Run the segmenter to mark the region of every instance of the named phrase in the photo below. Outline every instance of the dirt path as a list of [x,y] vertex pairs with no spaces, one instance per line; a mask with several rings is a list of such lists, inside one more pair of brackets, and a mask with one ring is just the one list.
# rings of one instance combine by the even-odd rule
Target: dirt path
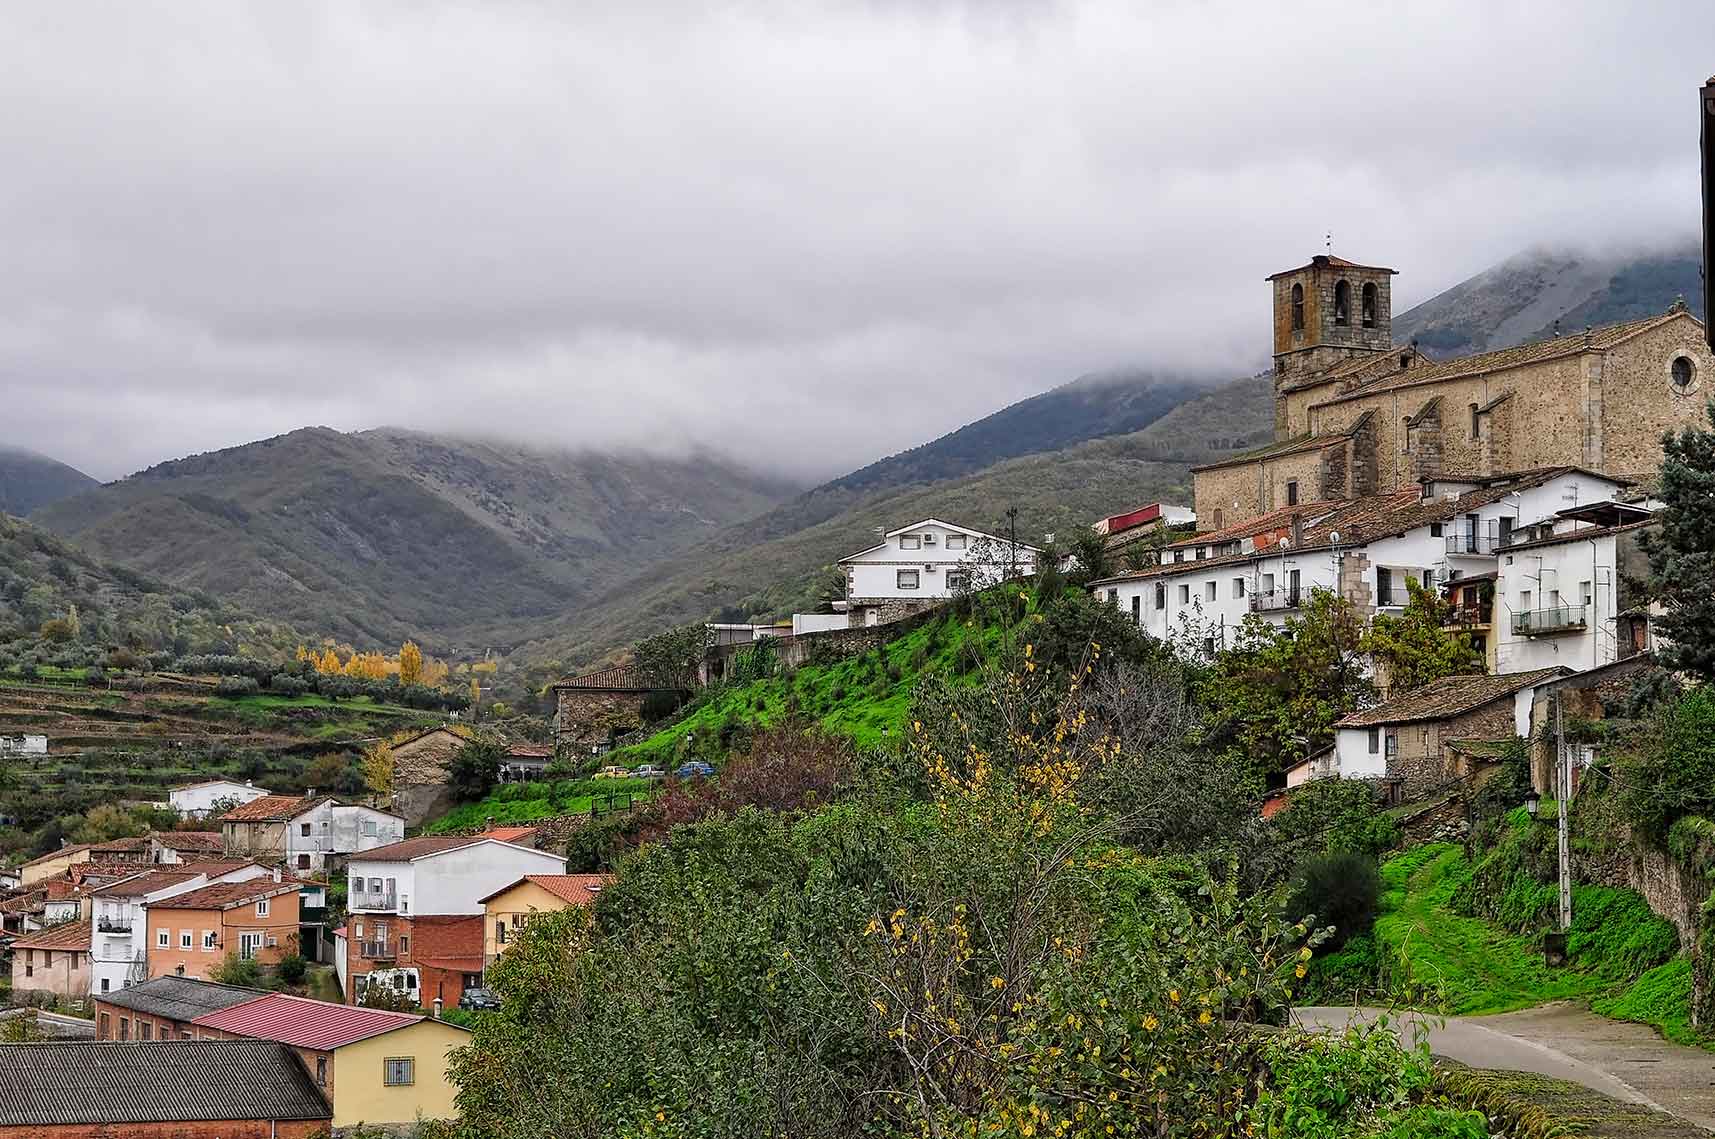
[[[1430,1051],[1471,1067],[1527,1072],[1573,1082],[1621,1101],[1661,1110],[1707,1131],[1715,1131],[1715,1053],[1669,1043],[1648,1027],[1609,1020],[1571,1003],[1561,1002],[1525,1011],[1491,1016],[1436,1018],[1409,1013],[1391,1014],[1396,1030],[1409,1042],[1417,1031],[1427,1031]],[[1371,1023],[1385,1011],[1368,1008],[1302,1008],[1293,1011],[1294,1022],[1306,1028],[1340,1028],[1355,1019]]]

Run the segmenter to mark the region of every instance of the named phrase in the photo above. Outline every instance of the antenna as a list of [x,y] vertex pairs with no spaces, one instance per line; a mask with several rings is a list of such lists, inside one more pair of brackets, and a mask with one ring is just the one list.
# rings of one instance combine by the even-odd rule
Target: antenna
[[1330,230],[1325,233],[1325,249],[1327,254],[1331,256],[1332,252],[1332,232]]

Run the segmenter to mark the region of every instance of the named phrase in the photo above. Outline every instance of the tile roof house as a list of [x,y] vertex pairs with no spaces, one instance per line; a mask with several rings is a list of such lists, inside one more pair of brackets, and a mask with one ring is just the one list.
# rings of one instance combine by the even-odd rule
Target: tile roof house
[[1381,778],[1408,800],[1450,782],[1462,774],[1455,754],[1469,754],[1473,740],[1503,741],[1530,737],[1532,730],[1535,687],[1570,674],[1568,669],[1556,667],[1509,675],[1466,674],[1442,678],[1405,693],[1375,708],[1347,715],[1335,724],[1336,769],[1341,778]]
[[292,1048],[332,1103],[334,1127],[346,1127],[361,1123],[392,1126],[455,1116],[454,1087],[447,1075],[447,1055],[470,1039],[466,1029],[427,1016],[356,1007],[271,992],[257,999],[212,1012],[194,1020],[191,1031],[199,1039],[230,1036],[277,1041]]
[[398,814],[362,805],[341,803],[336,797],[311,793],[305,796],[268,795],[234,807],[218,817],[226,852],[287,864],[297,871],[320,871],[344,856],[387,843],[403,835],[406,821]]
[[485,967],[504,951],[511,939],[537,914],[554,913],[575,905],[593,905],[603,890],[615,877],[610,874],[534,874],[524,876],[484,897],[483,942],[483,959]]
[[35,933],[24,934],[12,942],[11,984],[14,994],[33,990],[52,993],[67,1000],[82,1000],[89,992],[91,923],[86,920],[60,922]]
[[264,1040],[201,1040],[134,1044],[63,1041],[0,1045],[0,1137],[84,1139],[105,1134],[267,1136],[277,1139],[302,1139],[328,1127],[333,1111],[292,1049]]
[[300,951],[300,882],[266,877],[240,881],[215,882],[147,903],[142,919],[146,927],[147,975],[152,978],[173,975],[198,978],[205,977],[231,953],[264,965],[276,965],[284,956]]

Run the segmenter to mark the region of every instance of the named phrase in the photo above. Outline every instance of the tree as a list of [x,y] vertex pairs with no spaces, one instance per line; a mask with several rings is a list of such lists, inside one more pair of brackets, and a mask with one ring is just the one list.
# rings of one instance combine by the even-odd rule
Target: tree
[[1715,680],[1715,561],[1715,400],[1706,409],[1712,430],[1689,427],[1664,437],[1660,497],[1665,507],[1656,516],[1660,524],[1659,533],[1645,532],[1640,541],[1649,559],[1652,592],[1666,607],[1657,625],[1665,643],[1658,650],[1658,658],[1667,668],[1693,673],[1706,681]]
[[456,802],[470,802],[485,798],[498,781],[500,768],[507,755],[505,746],[494,739],[484,737],[465,742],[448,765],[447,783]]
[[694,687],[698,670],[710,645],[708,626],[700,621],[672,628],[636,643],[633,648],[633,658],[636,668],[647,685],[662,689],[688,689]]
[[371,792],[380,797],[390,796],[392,792],[395,766],[395,758],[391,744],[384,740],[373,743],[364,753],[362,763],[364,782]]
[[1254,615],[1240,626],[1234,647],[1219,653],[1200,684],[1200,695],[1208,710],[1208,739],[1235,762],[1252,764],[1255,771],[1279,772],[1332,746],[1334,722],[1373,699],[1373,690],[1358,660],[1363,629],[1349,603],[1324,590],[1314,591],[1299,613],[1277,627]]
[[1407,577],[1409,601],[1399,615],[1376,613],[1362,639],[1362,650],[1376,660],[1379,672],[1387,680],[1390,695],[1405,692],[1446,676],[1482,671],[1483,660],[1468,635],[1447,630],[1445,626],[1452,624],[1453,606],[1438,594]]
[[414,642],[407,639],[401,647],[399,653],[399,678],[402,685],[420,683],[423,675],[423,656],[419,646]]
[[296,953],[289,953],[282,957],[277,966],[276,970],[278,978],[285,984],[294,986],[303,982],[307,973],[308,966],[304,958]]
[[253,958],[240,957],[237,953],[229,952],[222,961],[211,968],[209,975],[210,980],[218,983],[251,988],[257,987],[261,979],[260,964]]
[[137,819],[133,813],[111,803],[101,803],[89,810],[74,835],[74,841],[82,843],[111,841],[118,838],[138,836],[147,833],[147,825]]
[[351,766],[345,755],[334,751],[317,756],[306,769],[304,778],[306,786],[333,791],[351,791],[353,782]]
[[1088,529],[1079,531],[1070,543],[1070,552],[1076,562],[1076,566],[1069,579],[1075,584],[1084,585],[1113,575],[1115,568],[1113,554],[1109,547],[1107,536]]

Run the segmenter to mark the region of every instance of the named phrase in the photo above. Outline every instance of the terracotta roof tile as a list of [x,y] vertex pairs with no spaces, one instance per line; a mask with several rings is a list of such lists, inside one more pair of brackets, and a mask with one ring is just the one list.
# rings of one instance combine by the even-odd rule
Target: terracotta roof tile
[[1336,723],[1337,728],[1358,728],[1447,718],[1462,714],[1545,681],[1572,672],[1561,665],[1529,672],[1502,675],[1468,674],[1445,677],[1413,690],[1370,710],[1350,714]]
[[275,882],[270,878],[259,878],[246,881],[214,883],[161,900],[149,903],[148,909],[225,909],[272,897],[296,893],[300,885],[295,881]]
[[268,795],[243,804],[239,804],[218,817],[216,821],[225,822],[273,821],[288,820],[301,813],[318,800],[311,800],[300,796],[278,795]]
[[654,690],[659,686],[647,682],[641,670],[632,665],[623,665],[582,675],[561,679],[551,686],[556,689],[568,688],[636,692],[646,692]]
[[360,852],[351,856],[352,860],[407,861],[427,855],[458,849],[488,840],[489,836],[474,834],[470,835],[425,835]]
[[13,948],[52,950],[81,950],[87,952],[90,948],[91,924],[89,920],[58,923],[38,932],[23,935],[13,942]]
[[593,904],[602,889],[616,879],[613,874],[568,874],[564,875],[527,875],[479,900],[484,903],[516,887],[523,882],[529,882],[572,904]]

